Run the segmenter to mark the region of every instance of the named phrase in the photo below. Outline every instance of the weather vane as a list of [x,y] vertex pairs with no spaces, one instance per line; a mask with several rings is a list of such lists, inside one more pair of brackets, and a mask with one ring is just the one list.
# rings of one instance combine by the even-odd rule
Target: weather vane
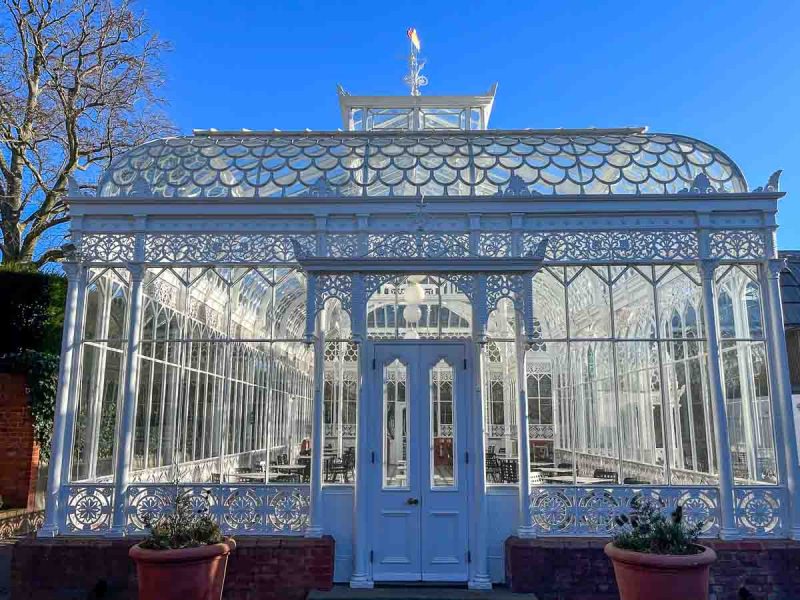
[[404,81],[410,88],[410,92],[412,96],[417,96],[421,95],[419,88],[428,84],[428,80],[426,76],[419,74],[425,65],[425,61],[419,59],[419,55],[421,46],[418,34],[415,28],[411,27],[406,31],[410,42],[409,67],[409,74],[404,77]]

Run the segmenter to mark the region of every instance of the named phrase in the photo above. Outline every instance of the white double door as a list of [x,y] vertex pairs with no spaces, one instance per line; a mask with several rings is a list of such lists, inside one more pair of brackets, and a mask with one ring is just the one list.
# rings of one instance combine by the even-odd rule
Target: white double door
[[374,581],[467,581],[469,568],[468,527],[469,458],[467,452],[470,373],[465,344],[454,342],[395,342],[373,342],[372,381],[369,408],[371,462],[369,466],[371,555]]

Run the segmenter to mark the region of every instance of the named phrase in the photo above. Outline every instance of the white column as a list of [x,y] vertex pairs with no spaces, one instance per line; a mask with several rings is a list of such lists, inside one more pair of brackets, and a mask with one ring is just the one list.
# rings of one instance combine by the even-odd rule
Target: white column
[[119,414],[117,445],[115,456],[113,511],[111,528],[109,534],[113,536],[125,535],[126,521],[125,509],[126,503],[126,495],[133,447],[138,381],[140,334],[142,320],[143,292],[145,268],[141,263],[128,263],[128,269],[131,281],[123,391],[123,404]]
[[310,512],[310,524],[306,531],[306,537],[321,537],[323,533],[322,490],[322,465],[324,437],[324,361],[325,339],[325,310],[322,306],[317,314],[316,325],[316,334],[314,342],[314,380],[313,411],[311,451]]
[[472,545],[474,558],[468,585],[470,589],[489,590],[492,586],[488,568],[488,544],[487,540],[488,514],[486,496],[484,427],[485,423],[482,375],[484,364],[485,325],[488,315],[486,284],[486,275],[476,275],[473,287],[473,357],[472,361],[473,371],[473,392],[471,400],[471,430],[473,434],[472,448],[474,449],[474,458],[472,470],[474,484],[473,488],[474,506],[474,523],[475,541]]
[[530,482],[530,459],[528,423],[527,381],[526,366],[526,343],[523,333],[520,313],[515,314],[516,368],[518,399],[518,424],[517,428],[518,438],[519,466],[519,504],[517,533],[519,537],[534,537],[534,532],[530,522],[529,508]]
[[63,514],[60,504],[61,486],[69,481],[69,468],[75,410],[74,405],[70,411],[70,398],[75,396],[78,378],[80,347],[80,331],[83,321],[82,298],[85,293],[86,271],[75,262],[70,261],[62,264],[67,277],[67,288],[57,395],[55,402],[55,417],[48,477],[45,520],[37,535],[41,537],[51,537],[57,535]]
[[370,448],[368,442],[367,404],[369,397],[368,388],[369,358],[367,348],[366,307],[367,303],[366,292],[363,276],[359,274],[353,277],[351,308],[352,312],[351,321],[353,339],[359,344],[358,361],[358,405],[356,429],[356,450],[357,454],[354,499],[353,526],[353,571],[350,581],[350,588],[373,588],[373,582],[368,561],[369,553],[369,538],[368,534],[369,520],[369,481],[368,470],[371,463]]
[[774,259],[766,262],[760,270],[761,282],[765,304],[765,316],[771,392],[770,399],[774,414],[776,450],[779,468],[783,466],[783,471],[779,473],[788,490],[788,532],[791,538],[796,540],[800,539],[800,490],[797,486],[800,482],[800,467],[798,463],[798,442],[794,424],[793,406],[788,359],[784,334],[784,325],[780,289],[780,273],[784,267],[784,260]]
[[717,261],[706,259],[699,262],[699,269],[702,277],[705,335],[707,339],[707,364],[710,394],[714,420],[719,472],[719,492],[721,521],[719,534],[722,539],[739,539],[741,535],[736,526],[734,511],[735,506],[734,485],[724,392],[722,381],[717,319],[717,306],[714,282],[714,277]]

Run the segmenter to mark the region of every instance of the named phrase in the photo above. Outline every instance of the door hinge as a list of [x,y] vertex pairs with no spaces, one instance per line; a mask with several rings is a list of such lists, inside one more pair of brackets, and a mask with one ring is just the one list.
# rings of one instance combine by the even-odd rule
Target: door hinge
[[467,370],[467,360],[465,357],[463,362],[464,368],[464,370]]
[[375,464],[375,452],[373,451],[371,451],[371,463],[374,464]]
[[471,552],[468,550],[467,549],[466,555],[467,563],[471,563]]
[[375,370],[376,370],[376,360],[374,357],[372,360],[372,369]]
[[469,453],[467,450],[465,453],[465,464],[469,464]]
[[373,550],[370,550],[369,559],[370,563],[372,563],[374,558],[374,554]]

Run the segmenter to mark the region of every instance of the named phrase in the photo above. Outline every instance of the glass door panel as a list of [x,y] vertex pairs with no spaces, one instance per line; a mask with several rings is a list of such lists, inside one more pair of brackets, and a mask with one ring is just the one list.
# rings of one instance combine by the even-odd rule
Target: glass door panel
[[407,367],[399,359],[395,359],[392,363],[384,367],[383,382],[383,449],[382,456],[383,488],[409,488],[407,455],[408,451],[408,414],[407,381]]
[[442,358],[430,371],[431,435],[430,458],[431,486],[435,488],[452,487],[456,484],[456,474],[454,457],[456,452],[455,442],[456,438],[454,414],[455,406],[453,395],[453,382],[454,376],[453,367]]

